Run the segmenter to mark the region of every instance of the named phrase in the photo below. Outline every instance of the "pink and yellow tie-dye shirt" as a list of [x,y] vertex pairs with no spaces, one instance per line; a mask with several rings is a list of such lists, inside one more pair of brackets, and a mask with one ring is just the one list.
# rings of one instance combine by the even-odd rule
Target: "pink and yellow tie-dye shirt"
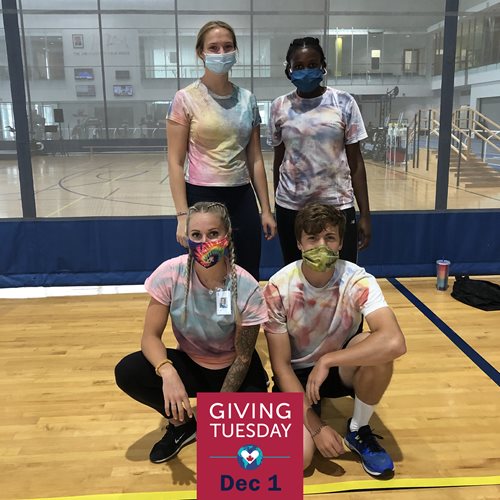
[[346,92],[327,87],[324,94],[314,98],[300,98],[296,91],[279,97],[272,102],[270,114],[268,132],[268,145],[277,146],[283,142],[285,146],[285,154],[280,169],[279,183],[276,193],[276,204],[288,209],[298,210],[310,201],[320,202],[343,210],[354,206],[354,196],[345,145],[353,144],[367,137],[361,114],[353,97]]
[[267,334],[289,334],[291,349],[291,363],[294,368],[312,367],[323,354],[341,349],[347,340],[356,333],[362,315],[366,316],[372,312],[387,305],[376,279],[362,268],[350,262],[342,260],[337,261],[334,273],[330,281],[323,288],[317,288],[308,283],[301,270],[302,261],[300,260],[286,266],[272,276],[264,289],[264,296],[268,307],[269,321],[263,326]]
[[[186,353],[197,363],[207,368],[218,369],[229,366],[236,357],[234,345],[235,331],[235,318],[233,309],[231,315],[217,315],[216,293],[204,287],[193,270],[191,274],[191,284],[188,297],[186,314],[184,316],[185,303],[187,254],[163,262],[145,281],[145,288],[151,296],[163,304],[169,306],[173,332],[178,343],[178,348]],[[267,310],[259,284],[249,273],[240,267],[236,266],[238,296],[237,301],[242,326],[261,325],[268,319]],[[231,290],[231,278],[227,279],[225,290]]]
[[169,109],[168,120],[190,127],[185,180],[191,184],[201,186],[239,186],[250,183],[246,150],[253,130],[261,121],[255,96],[247,90],[233,85],[232,95],[223,97],[212,94],[201,81],[198,80],[176,93]]

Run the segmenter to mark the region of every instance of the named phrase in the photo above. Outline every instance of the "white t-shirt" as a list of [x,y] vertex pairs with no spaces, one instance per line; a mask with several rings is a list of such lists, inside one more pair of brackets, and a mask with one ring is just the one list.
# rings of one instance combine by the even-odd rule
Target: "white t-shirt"
[[291,363],[294,368],[312,367],[323,354],[339,350],[357,331],[362,315],[366,316],[372,312],[387,305],[376,279],[362,268],[348,261],[338,260],[332,278],[323,288],[316,288],[309,283],[302,273],[302,259],[286,266],[272,276],[264,289],[264,296],[268,307],[269,321],[263,326],[267,334],[288,334],[291,346]]
[[224,97],[215,96],[201,81],[198,80],[176,93],[169,109],[168,120],[190,127],[189,132],[187,158],[186,181],[196,186],[238,186],[248,184],[250,180],[247,162],[247,149],[254,127],[260,125],[261,120],[255,96],[249,91],[234,85],[232,94]]
[[285,154],[280,169],[279,183],[276,193],[276,203],[285,209],[298,210],[311,201],[322,203],[343,210],[354,206],[354,195],[345,146],[358,142],[367,137],[362,117],[354,98],[346,92],[326,86],[326,91],[320,96],[313,98],[300,98],[296,91],[279,97],[272,102],[268,132],[268,144],[274,147],[284,142]]
[[[151,296],[163,304],[169,306],[173,332],[181,350],[187,353],[194,361],[202,366],[217,369],[229,366],[236,357],[234,345],[235,331],[235,316],[233,308],[230,315],[217,314],[216,292],[209,290],[202,285],[193,268],[191,275],[191,283],[186,307],[185,303],[187,254],[163,262],[147,279],[144,286]],[[236,265],[238,299],[237,300],[242,326],[262,325],[268,319],[267,310],[259,284],[247,271]],[[224,290],[231,290],[231,277],[226,282]]]

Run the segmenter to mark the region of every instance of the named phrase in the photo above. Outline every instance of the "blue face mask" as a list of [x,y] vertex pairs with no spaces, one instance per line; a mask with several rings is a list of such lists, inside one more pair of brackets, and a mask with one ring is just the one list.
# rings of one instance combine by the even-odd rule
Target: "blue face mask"
[[214,73],[219,74],[224,74],[228,73],[236,61],[236,51],[220,54],[205,54],[205,65],[207,69]]
[[324,77],[324,73],[323,69],[319,68],[305,68],[307,69],[295,70],[290,73],[291,81],[297,88],[301,92],[305,93],[309,93],[315,90],[320,84]]

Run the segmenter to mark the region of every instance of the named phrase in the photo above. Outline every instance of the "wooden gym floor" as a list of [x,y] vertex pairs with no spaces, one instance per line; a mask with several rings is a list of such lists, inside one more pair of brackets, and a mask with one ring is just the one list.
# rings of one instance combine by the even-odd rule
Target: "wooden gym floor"
[[[166,156],[162,153],[108,153],[104,154],[61,156],[34,156],[32,161],[37,216],[42,217],[132,216],[173,215],[175,211],[169,187]],[[388,167],[368,161],[366,163],[370,203],[372,211],[403,210],[433,210],[435,205],[436,167],[435,158],[429,170],[409,167],[407,173],[402,165]],[[500,209],[500,187],[493,185],[489,187],[473,188],[456,187],[454,177],[450,174],[448,197],[448,209]],[[22,217],[17,161],[3,159],[0,163],[0,218]],[[272,152],[263,152],[269,185],[269,192],[272,193]]]
[[[176,459],[161,465],[153,465],[147,460],[150,447],[163,434],[165,422],[153,411],[128,398],[114,385],[113,368],[122,356],[138,348],[148,296],[144,293],[74,296],[28,299],[0,298],[0,442],[1,498],[7,500],[80,497],[86,500],[148,500],[194,498],[196,489],[196,445],[186,446]],[[408,354],[396,361],[394,378],[371,423],[396,463],[396,476],[388,481],[377,481],[366,475],[352,452],[330,461],[318,459],[304,479],[306,499],[330,498],[332,491],[342,499],[500,499],[499,375],[496,369],[500,363],[500,311],[484,312],[459,303],[450,296],[450,291],[436,292],[434,279],[379,280],[389,304],[393,307],[407,339]],[[345,398],[324,402],[324,417],[342,433],[352,409],[352,400]],[[258,347],[267,369],[269,365],[264,338],[261,334]],[[500,277],[487,277],[491,281],[500,282]]]

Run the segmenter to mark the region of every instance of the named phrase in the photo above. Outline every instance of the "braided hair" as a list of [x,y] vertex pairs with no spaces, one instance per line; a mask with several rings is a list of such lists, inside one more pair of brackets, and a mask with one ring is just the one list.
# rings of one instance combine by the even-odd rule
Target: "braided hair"
[[318,38],[308,37],[298,38],[293,40],[288,49],[286,56],[286,62],[285,73],[288,79],[290,79],[291,61],[294,55],[297,50],[306,48],[315,50],[320,56],[321,60],[321,65],[323,69],[327,66],[326,59]]
[[[236,259],[233,241],[231,236],[232,228],[230,218],[226,206],[218,202],[197,202],[188,209],[186,228],[188,229],[191,216],[195,213],[212,213],[218,215],[229,239],[228,252],[229,256],[231,280],[231,296],[232,310],[234,311],[237,328],[240,323],[240,312],[237,306],[237,297],[238,293],[237,286],[237,276],[235,262]],[[190,289],[194,258],[190,250],[188,257],[186,269],[186,281],[184,305],[184,323],[186,320],[187,302]]]

